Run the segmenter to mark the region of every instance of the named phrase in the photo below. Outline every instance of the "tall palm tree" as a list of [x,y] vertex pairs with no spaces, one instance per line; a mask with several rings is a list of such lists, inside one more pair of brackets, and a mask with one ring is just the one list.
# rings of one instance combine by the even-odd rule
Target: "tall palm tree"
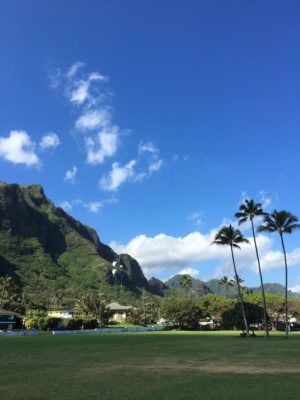
[[190,276],[185,274],[186,275],[182,275],[179,282],[181,287],[185,289],[186,295],[188,298],[188,292],[189,290],[192,286],[192,281]]
[[294,215],[289,212],[284,210],[280,211],[274,210],[272,214],[264,216],[264,225],[259,226],[257,229],[258,232],[267,232],[269,233],[278,232],[281,242],[284,256],[285,268],[285,337],[288,338],[288,301],[287,297],[288,293],[288,267],[287,263],[286,252],[283,238],[283,234],[291,234],[295,230],[300,228],[300,224],[298,224],[298,218]]
[[228,276],[224,276],[218,281],[219,285],[224,287],[225,289],[226,297],[228,297],[228,291],[230,286],[232,286],[232,284],[231,280],[229,280]]
[[267,320],[267,310],[265,293],[262,274],[261,267],[256,238],[254,226],[254,222],[253,221],[255,217],[260,217],[268,215],[263,211],[261,203],[255,203],[252,199],[250,200],[246,199],[243,204],[240,205],[239,210],[235,215],[238,220],[239,225],[244,223],[250,221],[251,225],[256,254],[258,268],[260,279],[261,287],[263,302],[264,315],[265,333],[265,337],[268,337],[269,335]]
[[250,243],[242,234],[238,229],[235,229],[231,224],[228,226],[226,226],[220,229],[220,231],[215,235],[215,239],[212,244],[222,245],[226,245],[230,246],[233,265],[234,269],[235,277],[237,283],[238,289],[238,294],[240,302],[245,328],[247,336],[249,336],[249,329],[245,313],[242,295],[239,279],[237,272],[235,260],[234,255],[233,248],[240,249],[239,244],[244,243]]
[[245,281],[238,275],[234,278],[232,279],[230,279],[229,283],[230,281],[231,286],[233,286],[237,287],[239,283],[242,295],[246,294],[245,293],[245,288],[246,290],[245,286],[240,285]]

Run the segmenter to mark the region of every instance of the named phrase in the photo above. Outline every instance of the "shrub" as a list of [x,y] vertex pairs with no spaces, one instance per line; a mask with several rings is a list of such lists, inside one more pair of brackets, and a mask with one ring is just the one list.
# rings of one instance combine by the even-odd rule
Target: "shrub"
[[24,317],[24,321],[26,329],[32,329],[45,330],[47,326],[47,315],[45,311],[41,310],[29,310]]

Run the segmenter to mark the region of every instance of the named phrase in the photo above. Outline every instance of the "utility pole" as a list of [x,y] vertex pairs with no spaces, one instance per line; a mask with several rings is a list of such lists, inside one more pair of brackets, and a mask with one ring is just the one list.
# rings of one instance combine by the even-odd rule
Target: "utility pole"
[[121,274],[121,289],[122,291],[123,277],[123,265],[120,264],[120,255],[117,255],[117,260],[115,261],[113,261],[112,266],[113,266],[112,273],[114,278],[115,292],[115,301],[120,301],[120,293],[119,288],[117,285],[117,275],[120,274]]

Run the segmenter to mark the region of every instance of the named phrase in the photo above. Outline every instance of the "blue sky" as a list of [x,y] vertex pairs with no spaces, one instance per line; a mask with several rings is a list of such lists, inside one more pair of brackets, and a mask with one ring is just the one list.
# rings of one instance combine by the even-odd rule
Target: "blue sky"
[[[95,228],[103,242],[112,244],[117,251],[128,251],[139,260],[147,276],[153,275],[164,279],[186,268],[201,279],[224,274],[232,275],[227,251],[208,246],[216,229],[233,216],[244,196],[253,197],[267,206],[267,210],[286,209],[300,216],[299,198],[300,68],[300,6],[298,1],[133,1],[25,1],[7,0],[0,3],[0,48],[1,54],[0,77],[0,180],[22,184],[41,183],[48,197],[84,223]],[[259,240],[263,261],[266,281],[284,282],[279,242],[276,237],[261,236]],[[300,232],[286,238],[290,262],[290,287],[300,287]],[[250,245],[239,253],[240,273],[249,285],[258,284],[253,249]]]

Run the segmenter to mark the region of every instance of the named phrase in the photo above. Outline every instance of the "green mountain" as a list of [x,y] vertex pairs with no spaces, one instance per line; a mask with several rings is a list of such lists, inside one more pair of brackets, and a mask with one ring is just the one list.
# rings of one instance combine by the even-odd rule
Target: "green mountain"
[[[224,287],[220,285],[218,279],[212,279],[206,282],[204,282],[198,279],[191,277],[192,283],[192,289],[196,292],[202,286],[207,287],[210,291],[212,293],[220,295],[226,295],[230,297],[235,297],[237,294],[237,289],[234,287],[228,287],[228,292]],[[279,295],[284,296],[285,287],[283,285],[276,283],[265,283],[264,286],[266,292]],[[166,281],[165,283],[169,288],[176,289],[181,289],[180,284],[180,279],[182,275],[175,275]],[[294,293],[289,290],[288,293],[289,298],[298,298],[299,296],[298,294]],[[255,292],[260,292],[262,287],[252,287],[248,290]]]
[[[264,286],[266,292],[277,295],[284,296],[285,294],[285,288],[283,285],[276,283],[265,283]],[[289,290],[288,291],[288,297],[291,298],[299,298],[299,294],[293,292]],[[261,286],[258,287],[249,288],[254,292],[260,292],[261,290]]]
[[[213,293],[213,292],[207,284],[207,283],[201,281],[190,276],[192,282],[192,286],[191,291],[196,293],[200,296],[211,293]],[[172,277],[165,282],[165,286],[166,285],[171,289],[181,289],[180,282],[181,274],[180,276],[179,274]]]
[[8,184],[1,182],[0,187],[0,276],[8,275],[12,277],[16,285],[32,298],[41,301],[60,290],[67,297],[73,298],[88,292],[98,291],[101,283],[101,290],[112,295],[114,283],[122,287],[124,292],[135,295],[143,288],[151,292],[153,286],[148,283],[137,261],[128,255],[121,255],[120,260],[124,267],[122,272],[113,277],[112,270],[112,262],[117,259],[117,254],[108,246],[102,243],[93,229],[80,223],[51,201],[45,195],[43,189],[40,185],[27,185]]

